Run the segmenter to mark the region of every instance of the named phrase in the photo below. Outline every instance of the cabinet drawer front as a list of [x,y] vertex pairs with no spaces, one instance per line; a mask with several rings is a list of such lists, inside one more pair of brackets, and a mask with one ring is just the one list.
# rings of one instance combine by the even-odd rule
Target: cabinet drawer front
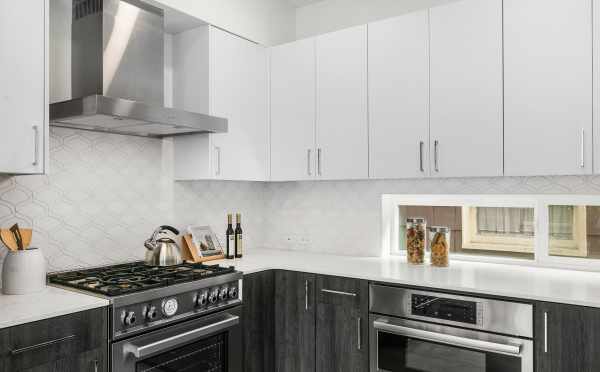
[[319,276],[317,279],[317,303],[336,305],[358,309],[367,305],[368,295],[368,285],[366,281],[339,277],[327,276]]
[[107,308],[101,308],[25,324],[0,330],[0,359],[3,359],[7,366],[7,370],[21,370],[49,363],[91,350],[106,347],[108,335],[107,330]]

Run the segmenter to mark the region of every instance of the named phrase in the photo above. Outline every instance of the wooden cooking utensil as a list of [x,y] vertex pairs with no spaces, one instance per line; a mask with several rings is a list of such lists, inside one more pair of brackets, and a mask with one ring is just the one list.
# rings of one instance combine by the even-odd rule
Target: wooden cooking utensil
[[[9,250],[16,251],[18,250],[18,245],[14,238],[14,236],[10,229],[0,229],[0,239],[2,242]],[[32,237],[32,229],[26,229],[20,228],[19,230],[21,234],[23,244],[23,248],[26,249],[30,245]]]
[[16,222],[10,229],[10,230],[13,234],[15,240],[17,244],[19,250],[24,250],[23,240],[21,234],[19,227],[19,226]]

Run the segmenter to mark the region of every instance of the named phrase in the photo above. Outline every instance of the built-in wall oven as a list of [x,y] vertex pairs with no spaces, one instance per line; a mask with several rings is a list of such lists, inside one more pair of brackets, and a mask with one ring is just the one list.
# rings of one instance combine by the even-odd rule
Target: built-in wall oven
[[374,284],[370,286],[370,372],[533,372],[533,308],[530,304],[430,292]]
[[112,344],[112,372],[178,372],[182,371],[197,372],[242,372],[242,360],[241,307],[236,307],[213,314],[123,340]]

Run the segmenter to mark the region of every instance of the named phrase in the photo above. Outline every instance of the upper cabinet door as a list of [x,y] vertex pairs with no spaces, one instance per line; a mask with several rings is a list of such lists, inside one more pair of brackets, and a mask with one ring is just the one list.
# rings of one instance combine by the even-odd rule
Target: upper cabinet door
[[368,179],[367,69],[367,26],[364,25],[316,37],[317,129],[317,176],[321,179]]
[[271,180],[276,181],[305,180],[314,178],[316,174],[315,131],[315,43],[314,39],[307,39],[275,47],[270,49],[270,71],[271,147]]
[[45,144],[47,129],[46,47],[47,5],[46,0],[29,0],[27,1],[0,1],[0,116],[2,120],[2,134],[0,142],[0,173],[44,173]]
[[375,178],[423,177],[428,174],[429,124],[429,38],[428,11],[425,10],[382,21],[369,24],[368,28],[369,58],[368,63],[369,77],[370,177]]
[[268,179],[268,82],[267,75],[268,69],[266,48],[211,26],[209,37],[210,48],[209,76],[210,114],[228,119],[228,132],[211,136],[214,154],[213,158],[215,179],[262,181]]
[[483,176],[499,176],[503,175],[502,156],[503,121],[502,100],[502,0],[465,0],[430,9],[431,45],[431,93],[430,110],[431,176],[454,177]]
[[591,0],[504,0],[505,90],[505,173],[510,176],[528,175],[588,174],[592,172],[592,11]]

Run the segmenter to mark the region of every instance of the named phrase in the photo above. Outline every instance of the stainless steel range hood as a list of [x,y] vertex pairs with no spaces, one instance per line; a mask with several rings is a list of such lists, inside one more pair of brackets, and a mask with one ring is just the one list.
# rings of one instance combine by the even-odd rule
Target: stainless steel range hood
[[51,125],[56,126],[139,136],[162,137],[195,133],[218,133],[227,131],[227,119],[164,107],[164,22],[162,10],[136,0],[52,0],[50,15],[50,43],[51,47],[50,64],[50,91],[51,95],[50,116]]

